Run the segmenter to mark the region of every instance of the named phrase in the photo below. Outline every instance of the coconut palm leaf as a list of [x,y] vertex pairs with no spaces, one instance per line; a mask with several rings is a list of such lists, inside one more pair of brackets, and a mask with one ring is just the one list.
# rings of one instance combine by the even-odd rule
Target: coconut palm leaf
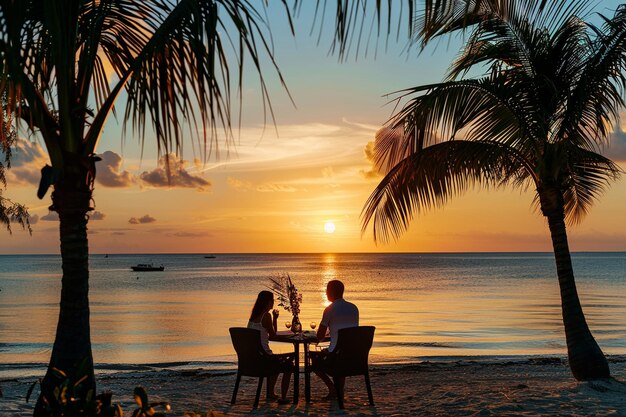
[[[318,30],[318,40],[322,37],[328,19],[334,19],[331,26],[334,30],[333,41],[330,48],[330,52],[338,55],[340,60],[345,60],[351,55],[357,56],[368,54],[372,38],[377,39],[381,37],[389,38],[394,35],[398,40],[403,33],[402,29],[404,26],[408,39],[412,39],[414,32],[414,17],[416,12],[420,7],[420,0],[389,0],[385,1],[353,0],[338,0],[332,1],[324,0],[316,2],[311,32]],[[300,13],[304,3],[310,3],[306,0],[293,0],[293,9],[296,14]],[[335,16],[327,16],[329,8]]]
[[554,135],[561,140],[567,140],[582,146],[589,147],[607,143],[615,119],[619,116],[620,109],[624,107],[624,90],[626,86],[626,6],[622,5],[616,11],[612,19],[604,18],[604,24],[601,29],[588,23],[589,28],[594,32],[596,38],[591,41],[585,54],[580,58],[581,64],[576,67],[577,72],[574,85],[564,104],[565,108]]
[[489,188],[497,188],[511,182],[522,183],[531,178],[532,172],[528,171],[523,159],[508,147],[499,143],[455,140],[432,145],[412,154],[395,165],[385,176],[368,199],[361,214],[363,227],[361,231],[365,232],[367,226],[371,221],[375,241],[387,242],[391,238],[398,238],[409,226],[414,214],[442,206],[453,197],[466,191],[470,186],[477,185]]
[[545,0],[538,1],[532,0],[426,0],[424,12],[417,17],[415,31],[418,39],[424,45],[434,38],[460,30],[464,30],[482,22],[488,21],[509,26],[513,33],[519,28],[528,27],[531,21],[534,26],[551,30],[560,25],[564,17],[575,15],[584,16],[591,10],[592,2],[587,0],[559,1],[552,2]]
[[[241,87],[244,62],[248,59],[258,73],[264,106],[273,120],[273,113],[260,61],[264,55],[285,85],[274,60],[267,24],[258,4],[248,1],[227,0],[215,1],[183,0],[174,4],[155,0],[141,2],[117,1],[105,13],[101,47],[104,55],[111,64],[120,80],[109,97],[114,98],[124,88],[129,95],[124,118],[144,139],[146,125],[150,124],[155,131],[160,153],[178,152],[182,141],[182,120],[194,121],[206,128],[202,140],[211,146],[218,147],[218,127],[222,126],[226,142],[230,138],[233,85]],[[88,151],[94,148],[102,126],[115,100],[107,100],[103,105],[86,137]],[[234,78],[231,74],[233,68],[237,68],[239,75]],[[101,78],[97,85],[104,86],[107,82]],[[238,35],[236,39],[230,37],[234,32]]]
[[55,138],[58,125],[54,109],[55,102],[51,94],[43,91],[51,84],[51,68],[52,50],[49,46],[51,40],[49,34],[43,25],[42,20],[44,14],[42,2],[32,1],[17,2],[13,0],[0,0],[0,67],[0,88],[3,92],[3,106],[7,115],[12,116],[0,119],[0,141],[6,143],[8,139],[7,132],[16,131],[21,120],[27,121],[28,127],[40,131],[53,160],[58,162],[61,158],[60,148]]
[[407,101],[404,106],[389,122],[389,126],[393,128],[402,127],[403,135],[379,136],[376,142],[376,165],[383,172],[390,170],[393,166],[410,155],[437,142],[439,137],[444,140],[455,137],[461,131],[466,140],[487,140],[504,144],[508,146],[521,148],[530,142],[522,142],[524,135],[531,134],[537,130],[532,118],[533,108],[525,104],[515,92],[526,87],[523,83],[519,86],[510,81],[507,74],[492,74],[491,76],[478,80],[461,80],[417,87],[403,91],[399,99],[414,96]]
[[564,205],[566,220],[571,224],[579,223],[586,215],[594,202],[598,199],[600,194],[605,191],[611,181],[617,180],[623,172],[621,168],[609,159],[597,153],[577,147],[570,147],[568,164],[569,168],[569,178],[565,181],[564,200]]

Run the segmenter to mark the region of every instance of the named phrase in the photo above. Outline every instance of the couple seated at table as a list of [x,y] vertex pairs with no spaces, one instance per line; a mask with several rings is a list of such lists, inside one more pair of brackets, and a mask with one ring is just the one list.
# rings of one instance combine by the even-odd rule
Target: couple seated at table
[[[324,381],[329,391],[327,399],[334,398],[336,392],[335,387],[330,377],[325,373],[319,370],[322,363],[331,363],[333,350],[336,346],[339,330],[344,328],[355,327],[359,325],[359,315],[358,308],[353,304],[343,299],[344,285],[340,280],[332,280],[327,285],[326,295],[331,304],[325,309],[317,333],[319,342],[325,338],[328,330],[330,334],[330,344],[328,348],[318,352],[310,352],[316,374]],[[261,331],[261,343],[265,351],[275,359],[278,365],[294,360],[291,354],[273,354],[269,346],[269,341],[276,336],[277,328],[278,310],[273,310],[274,304],[274,295],[269,291],[260,291],[252,311],[249,322],[247,327]],[[286,398],[292,372],[284,372],[281,385],[281,397],[279,398],[273,393],[277,378],[277,375],[269,379],[269,389],[272,397],[277,399],[282,403],[289,402]],[[343,382],[346,378],[338,378],[337,382],[340,389],[343,390]]]

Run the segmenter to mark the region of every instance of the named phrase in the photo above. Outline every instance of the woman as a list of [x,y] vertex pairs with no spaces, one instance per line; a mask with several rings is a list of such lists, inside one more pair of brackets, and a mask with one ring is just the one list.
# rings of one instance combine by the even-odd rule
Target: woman
[[[286,363],[293,363],[293,354],[274,354],[269,347],[269,340],[275,337],[277,330],[277,321],[279,314],[278,310],[273,310],[272,315],[268,312],[274,308],[274,297],[272,292],[268,291],[261,291],[258,295],[257,299],[253,307],[247,327],[253,329],[260,330],[261,342],[263,349],[276,360],[278,365],[282,365]],[[273,393],[277,378],[277,374],[268,378],[268,383],[271,393],[270,398],[277,399],[279,403],[286,403],[290,402],[286,398],[291,376],[291,372],[284,372],[281,385],[281,397],[279,398]]]

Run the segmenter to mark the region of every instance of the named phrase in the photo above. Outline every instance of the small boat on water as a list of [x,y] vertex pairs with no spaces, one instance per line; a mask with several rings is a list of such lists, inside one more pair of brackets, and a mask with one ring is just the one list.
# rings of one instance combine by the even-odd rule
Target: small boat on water
[[164,267],[163,265],[157,266],[152,265],[154,264],[138,264],[134,266],[130,266],[133,271],[144,271],[142,272],[151,271],[164,271]]
[[213,259],[211,258],[216,258],[216,256],[214,255],[208,255],[204,256],[204,258]]

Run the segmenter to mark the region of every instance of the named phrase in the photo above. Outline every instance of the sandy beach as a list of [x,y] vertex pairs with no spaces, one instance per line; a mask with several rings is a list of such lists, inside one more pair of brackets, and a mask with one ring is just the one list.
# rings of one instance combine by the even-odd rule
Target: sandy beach
[[[132,389],[140,384],[148,389],[151,401],[166,400],[172,404],[171,416],[186,416],[216,411],[232,416],[253,415],[272,415],[321,416],[332,415],[405,416],[626,416],[626,356],[613,356],[610,360],[614,381],[577,383],[571,375],[563,358],[488,359],[464,360],[440,362],[429,361],[405,365],[371,365],[371,376],[376,405],[369,408],[363,378],[348,378],[346,392],[346,411],[338,410],[336,402],[323,401],[324,389],[317,378],[313,378],[312,403],[306,404],[302,398],[298,406],[262,401],[257,411],[252,410],[256,379],[243,378],[237,404],[231,407],[229,401],[235,379],[232,371],[209,371],[205,370],[171,371],[166,370],[99,375],[99,390],[113,390],[115,401],[121,404],[126,414],[130,414],[134,408]],[[24,398],[32,379],[14,379],[0,381],[4,396],[0,400],[0,416],[32,416],[32,404],[25,403]]]

